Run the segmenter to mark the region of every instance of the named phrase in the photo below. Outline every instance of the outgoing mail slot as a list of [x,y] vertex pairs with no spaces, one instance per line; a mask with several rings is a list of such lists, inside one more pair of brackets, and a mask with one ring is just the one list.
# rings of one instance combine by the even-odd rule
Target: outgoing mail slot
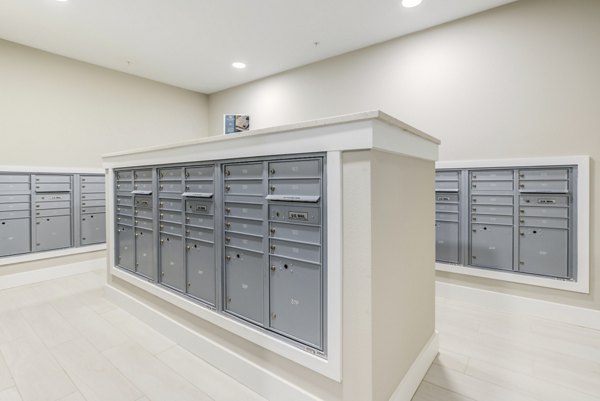
[[141,196],[139,195],[135,197],[135,207],[137,208],[152,209],[153,202],[152,201],[152,197],[150,196]]
[[519,207],[519,216],[533,217],[568,218],[568,208],[564,207],[546,207],[524,206]]
[[225,179],[261,179],[263,172],[263,163],[252,163],[250,164],[234,164],[228,165],[224,167],[224,175]]
[[564,168],[559,168],[557,169],[524,169],[519,171],[519,176],[521,180],[568,180],[568,170]]
[[214,217],[210,215],[206,215],[198,214],[199,215],[192,214],[188,214],[185,219],[187,224],[193,226],[205,228],[214,228]]
[[311,245],[284,240],[274,239],[270,239],[270,243],[269,250],[271,254],[314,263],[321,263],[321,247],[316,245]]
[[234,233],[230,232],[226,232],[224,236],[225,245],[243,249],[250,250],[258,252],[263,252],[263,237]]
[[35,179],[36,183],[70,183],[71,179],[71,177],[66,175],[36,175]]
[[281,223],[271,222],[270,225],[269,233],[272,238],[281,239],[285,239],[298,242],[310,243],[318,245],[321,244],[321,230],[319,226],[300,225],[298,224]]
[[240,203],[226,202],[225,204],[224,213],[225,217],[235,217],[251,219],[263,220],[263,208],[262,204]]
[[520,198],[520,205],[527,206],[533,206],[556,207],[565,207],[569,205],[569,197],[566,195],[521,195]]
[[30,176],[28,175],[12,175],[0,174],[0,183],[29,183],[30,181]]
[[296,223],[299,224],[320,224],[320,209],[317,207],[300,207],[281,205],[269,205],[269,212],[270,220],[275,221]]
[[53,183],[49,184],[36,184],[35,188],[36,192],[49,192],[66,191],[70,191],[71,187],[72,186],[68,183]]
[[512,225],[513,223],[513,217],[511,216],[494,215],[476,214],[472,214],[471,221],[473,222],[489,224],[493,224]]
[[186,168],[185,176],[187,180],[212,180],[214,176],[214,166],[207,166],[203,167],[190,167]]
[[23,191],[27,191],[31,188],[29,183],[0,183],[0,192],[6,192]]
[[458,203],[459,199],[458,194],[454,193],[437,193],[435,198],[437,203]]
[[247,195],[256,196],[264,194],[264,188],[262,180],[227,180],[224,185],[224,193],[227,195]]
[[269,177],[274,178],[319,178],[321,174],[320,162],[317,158],[312,160],[297,160],[273,162],[269,163]]
[[164,180],[181,180],[182,176],[182,168],[177,167],[179,168],[174,168],[160,169],[159,172],[159,178],[161,181]]
[[256,235],[263,235],[263,222],[259,221],[243,219],[231,218],[227,218],[225,221],[225,231],[238,232]]
[[71,202],[69,201],[58,201],[54,202],[37,202],[35,206],[36,210],[52,209],[63,208],[70,208],[71,206]]
[[190,213],[199,214],[214,214],[214,207],[213,202],[209,201],[197,200],[191,200],[187,199],[186,202],[186,212]]
[[568,229],[568,220],[563,218],[555,218],[533,217],[520,217],[520,226],[539,227],[553,228]]
[[520,181],[519,186],[519,190],[522,192],[556,192],[563,193],[568,192],[568,181]]
[[3,203],[5,204],[0,204],[0,212],[9,211],[25,210],[29,210],[31,204],[27,203]]
[[145,169],[143,170],[138,170],[134,171],[134,176],[135,180],[151,180],[152,178],[152,170],[150,169]]
[[477,204],[471,204],[471,212],[478,214],[491,214],[511,216],[513,215],[513,206],[507,206],[501,205],[497,206]]

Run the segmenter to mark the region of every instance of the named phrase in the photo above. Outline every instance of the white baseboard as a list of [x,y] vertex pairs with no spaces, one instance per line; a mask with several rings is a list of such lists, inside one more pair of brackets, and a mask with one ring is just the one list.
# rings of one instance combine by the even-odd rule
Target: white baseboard
[[389,401],[409,401],[411,400],[429,368],[438,354],[439,346],[439,339],[437,331],[436,331],[425,345],[392,395]]
[[102,257],[89,260],[52,267],[43,268],[35,270],[5,275],[0,276],[0,290],[51,280],[59,278],[88,272],[99,269],[105,269],[107,265],[106,258]]
[[436,281],[436,296],[484,306],[493,309],[503,312],[511,312],[530,315],[550,320],[553,320],[589,328],[600,330],[600,311],[530,298],[478,289],[470,287],[446,283]]
[[227,348],[177,322],[168,316],[145,304],[111,285],[106,285],[105,290],[107,297],[124,309],[160,332],[200,358],[222,371],[268,400],[305,401],[321,401],[319,398]]

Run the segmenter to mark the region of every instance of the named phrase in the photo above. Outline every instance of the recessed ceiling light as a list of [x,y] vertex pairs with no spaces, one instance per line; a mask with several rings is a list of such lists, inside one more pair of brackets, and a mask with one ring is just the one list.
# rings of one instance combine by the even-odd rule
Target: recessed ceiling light
[[402,0],[402,6],[406,8],[410,8],[418,6],[420,3],[421,5],[422,0]]
[[246,68],[246,64],[242,62],[234,62],[233,61],[232,66],[237,69],[242,69]]

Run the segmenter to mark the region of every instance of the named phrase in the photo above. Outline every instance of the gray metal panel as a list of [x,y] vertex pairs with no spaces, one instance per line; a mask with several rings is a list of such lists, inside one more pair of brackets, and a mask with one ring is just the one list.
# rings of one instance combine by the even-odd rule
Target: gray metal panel
[[513,181],[475,181],[471,183],[471,189],[479,191],[513,191]]
[[205,166],[201,167],[187,167],[185,170],[185,175],[187,179],[194,180],[205,180],[203,179],[211,180],[213,179],[215,170],[214,166]]
[[70,191],[71,189],[71,184],[69,183],[39,183],[41,184],[36,184],[35,188],[36,192],[51,192]]
[[4,195],[0,196],[0,204],[7,203],[31,202],[30,201],[30,196],[28,195]]
[[498,180],[502,181],[507,180],[513,180],[513,174],[514,176],[513,170],[490,170],[477,170],[471,172],[471,181],[477,181],[481,180],[488,181],[492,180],[493,181]]
[[98,214],[86,214],[81,216],[81,244],[86,245],[102,243],[106,242],[106,234],[105,213],[100,213]]
[[183,222],[183,213],[181,212],[167,211],[161,211],[159,216],[160,220],[167,222],[177,223],[182,224]]
[[494,224],[513,225],[513,217],[511,216],[498,215],[476,214],[472,214],[471,221],[484,224]]
[[122,215],[133,216],[133,208],[129,206],[119,206],[116,208],[117,214]]
[[30,181],[30,175],[24,174],[0,174],[0,183],[29,183]]
[[520,228],[519,249],[519,271],[529,273],[557,277],[568,277],[568,245],[569,243],[567,230],[544,228]]
[[269,162],[269,178],[306,178],[311,177],[319,178],[321,175],[320,160],[316,159],[300,159],[296,160]]
[[9,192],[22,191],[26,191],[30,190],[30,184],[28,183],[0,183],[0,192]]
[[552,192],[564,193],[568,192],[568,180],[562,181],[520,181],[519,186],[519,190],[522,192],[545,192],[554,193]]
[[229,180],[225,182],[224,188],[225,194],[232,195],[251,195],[255,196],[264,194],[264,188],[262,180]]
[[68,216],[72,214],[72,212],[70,208],[64,208],[60,209],[52,209],[35,211],[35,216],[40,217],[62,216]]
[[226,217],[236,217],[259,220],[263,220],[263,205],[261,204],[240,203],[236,203],[225,201],[225,208],[224,212]]
[[482,204],[491,205],[508,205],[512,206],[514,197],[510,195],[506,196],[482,195],[472,195],[471,200],[472,204],[478,205]]
[[200,228],[196,227],[186,226],[185,234],[187,238],[204,241],[213,242],[214,240],[214,231],[211,229]]
[[315,226],[296,224],[285,223],[271,222],[269,231],[272,238],[281,239],[285,239],[299,242],[317,244],[317,245],[321,244],[321,230],[319,226]]
[[28,203],[0,203],[0,212],[12,211],[16,211],[29,210],[30,208],[30,204]]
[[200,215],[188,214],[186,217],[186,224],[193,226],[207,228],[214,228],[214,217],[209,215]]
[[459,263],[459,222],[452,222],[436,221],[435,225],[436,229],[436,260],[442,262],[455,263]]
[[18,219],[0,220],[0,256],[6,256],[27,253],[31,251],[30,237],[31,229],[31,220],[28,218]]
[[554,169],[523,169],[519,170],[519,178],[522,180],[568,180],[568,168],[556,168]]
[[470,264],[475,266],[511,270],[513,269],[513,226],[471,224]]
[[36,245],[35,250],[40,251],[56,249],[67,248],[71,246],[71,216],[55,216],[53,217],[36,218]]
[[270,260],[271,264],[270,287],[270,327],[279,332],[317,348],[322,348],[322,299],[321,266],[272,256]]
[[153,210],[149,209],[140,208],[136,208],[134,212],[135,217],[138,218],[152,219],[154,218],[154,214]]
[[263,163],[245,163],[243,164],[230,164],[226,165],[224,171],[224,175],[226,180],[233,179],[246,179],[250,178],[255,179],[262,179],[263,175]]
[[150,278],[154,278],[154,243],[152,231],[136,228],[135,233],[135,252],[136,272]]
[[546,207],[524,206],[520,206],[519,211],[520,216],[533,217],[545,217],[564,218],[568,218],[569,210],[567,207]]
[[88,193],[86,194],[82,194],[81,197],[82,200],[101,200],[105,201],[105,193]]
[[556,218],[534,217],[520,217],[519,221],[521,226],[538,227],[554,228],[567,229],[568,227],[568,219]]
[[274,255],[316,263],[321,263],[321,247],[317,245],[312,245],[275,239],[270,239],[270,253]]
[[439,203],[458,203],[459,201],[459,195],[455,193],[436,193],[436,202]]
[[264,306],[264,294],[265,290],[264,283],[265,262],[262,254],[226,247],[225,250],[225,289],[226,301],[224,306],[226,311],[233,313],[243,318],[250,320],[259,325],[263,326]]
[[483,205],[479,204],[477,205],[472,205],[471,212],[479,215],[482,214],[492,214],[509,216],[513,216],[513,206],[497,205],[499,206],[491,205]]
[[23,218],[29,218],[31,212],[28,210],[18,210],[16,211],[6,211],[0,212],[0,220],[8,219]]
[[36,202],[35,208],[38,210],[54,209],[63,208],[70,208],[71,206],[71,202],[69,201],[56,201],[52,202]]
[[125,216],[118,215],[116,219],[117,224],[120,224],[133,225],[133,217]]
[[241,234],[233,233],[225,231],[225,238],[224,236],[225,245],[245,249],[252,250],[258,252],[262,252],[263,242],[263,236],[254,236],[245,234]]
[[182,292],[185,292],[185,273],[183,257],[183,241],[182,237],[166,234],[160,234],[160,281],[166,285]]
[[71,177],[73,176],[67,175],[44,175],[36,174],[35,182],[38,183],[70,183],[71,181]]
[[320,179],[284,179],[280,180],[270,180],[269,189],[270,194],[283,195],[299,195],[297,196],[313,195],[317,196],[321,194],[321,183]]
[[214,244],[204,242],[189,240],[189,238],[186,242],[187,259],[186,263],[187,277],[187,292],[191,295],[199,299],[212,305],[216,305],[216,275],[215,252]]
[[319,206],[312,207],[304,205],[277,205],[271,204],[269,207],[269,219],[275,221],[300,223],[313,224],[320,224],[321,220],[321,211]]
[[98,199],[96,200],[82,200],[81,202],[81,206],[85,208],[86,207],[105,207],[105,200],[103,199]]

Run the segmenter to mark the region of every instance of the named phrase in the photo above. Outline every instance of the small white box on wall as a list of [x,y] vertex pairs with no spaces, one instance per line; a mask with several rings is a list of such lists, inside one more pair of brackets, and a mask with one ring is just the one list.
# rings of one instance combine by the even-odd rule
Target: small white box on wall
[[231,134],[250,130],[249,115],[233,114],[224,114],[224,134]]

